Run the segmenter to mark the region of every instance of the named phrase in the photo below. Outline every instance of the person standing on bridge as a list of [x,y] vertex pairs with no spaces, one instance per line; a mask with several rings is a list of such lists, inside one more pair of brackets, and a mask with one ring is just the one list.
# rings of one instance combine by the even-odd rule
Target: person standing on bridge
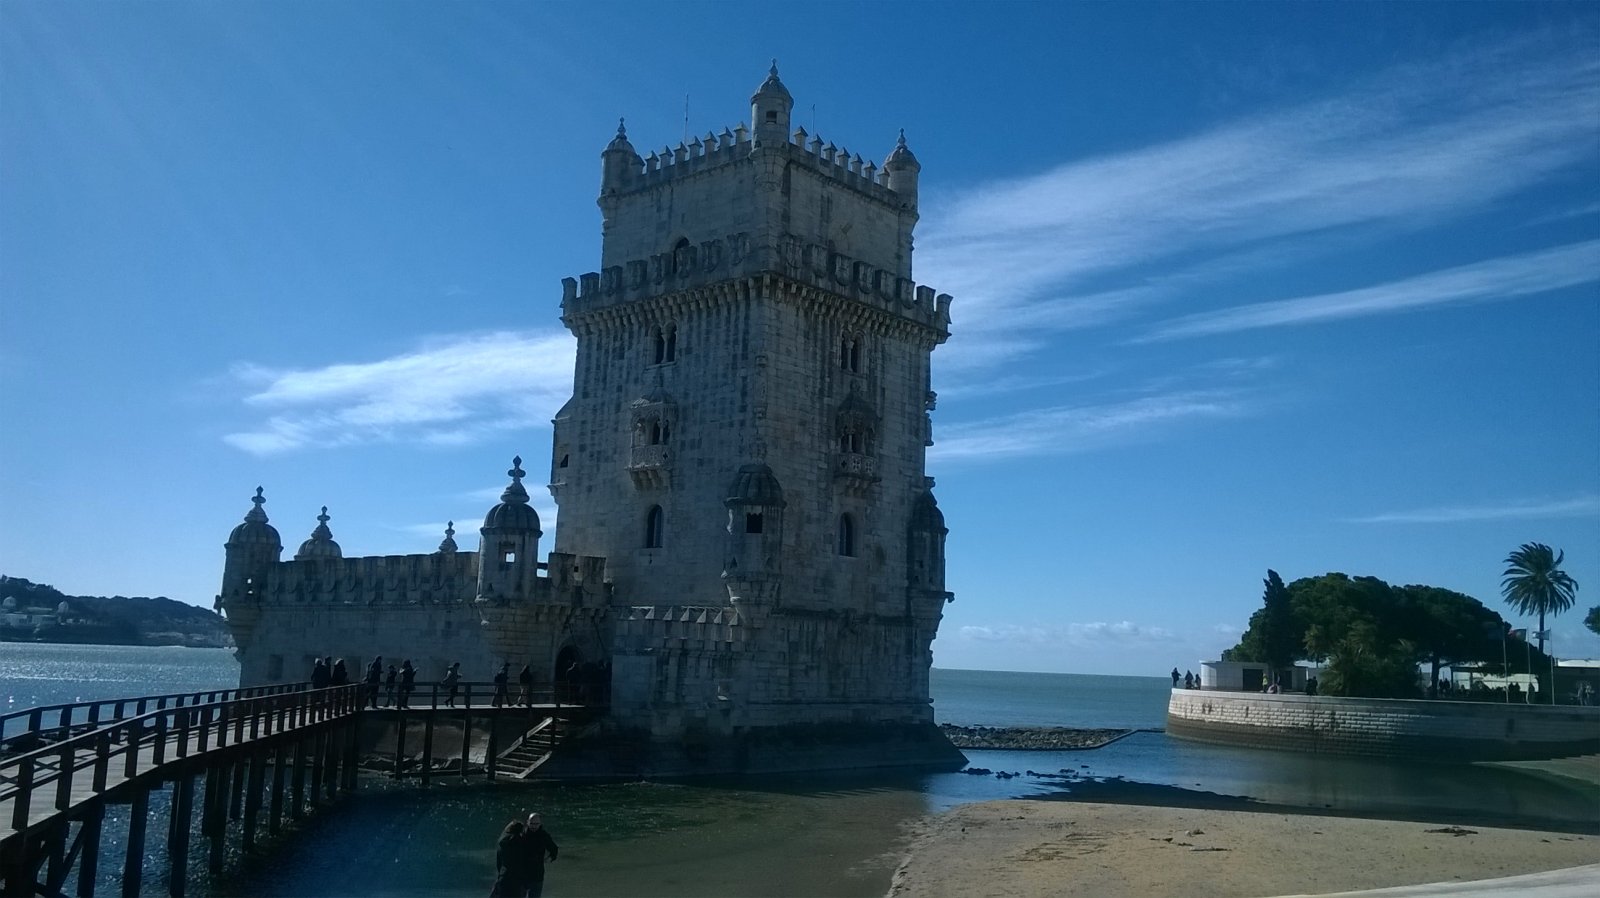
[[414,691],[416,671],[409,659],[405,659],[401,667],[400,674],[399,707],[403,709],[409,709],[409,696]]
[[329,687],[331,679],[331,671],[322,658],[316,658],[310,677],[311,689],[320,689]]
[[526,706],[530,706],[532,697],[533,675],[530,665],[525,664],[518,676],[520,688],[519,704]]
[[386,704],[391,707],[395,706],[396,700],[396,687],[398,675],[398,671],[394,665],[390,664],[387,669],[385,680]]
[[493,678],[494,688],[492,703],[492,707],[499,707],[510,704],[508,684],[509,684],[509,674],[510,662],[506,661]]
[[364,679],[364,688],[367,700],[367,707],[374,709],[378,708],[378,700],[383,672],[382,655],[376,657],[368,667]]
[[461,662],[457,661],[448,668],[441,683],[448,688],[446,707],[454,707],[454,702],[458,693],[461,676],[459,670]]
[[348,685],[350,680],[344,659],[341,658],[333,663],[330,685],[336,687]]

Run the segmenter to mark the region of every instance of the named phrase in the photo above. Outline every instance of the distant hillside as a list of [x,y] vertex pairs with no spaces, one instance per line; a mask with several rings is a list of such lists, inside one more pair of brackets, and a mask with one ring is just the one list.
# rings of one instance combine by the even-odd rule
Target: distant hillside
[[[0,613],[0,641],[18,641],[126,645],[180,645],[210,647],[232,646],[232,641],[225,620],[215,612],[164,597],[106,597],[66,595],[48,584],[37,584],[23,578],[0,576],[0,603],[14,598],[14,606]],[[68,614],[57,616],[56,611],[62,602],[67,602]]]

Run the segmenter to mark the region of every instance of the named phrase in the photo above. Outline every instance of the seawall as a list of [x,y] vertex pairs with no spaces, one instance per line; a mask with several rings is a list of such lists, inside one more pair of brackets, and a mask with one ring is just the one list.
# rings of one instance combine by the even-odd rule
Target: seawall
[[1600,752],[1600,708],[1427,700],[1375,699],[1174,689],[1169,700],[1166,731],[1173,736],[1211,743],[1283,750],[1451,761],[1528,760],[1563,757]]

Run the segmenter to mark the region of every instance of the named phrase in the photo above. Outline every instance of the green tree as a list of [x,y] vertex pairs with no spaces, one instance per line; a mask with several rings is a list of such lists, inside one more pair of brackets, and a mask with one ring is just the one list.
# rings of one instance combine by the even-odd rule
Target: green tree
[[1538,614],[1538,643],[1540,651],[1544,651],[1546,614],[1553,616],[1572,608],[1578,588],[1577,582],[1560,569],[1565,552],[1556,552],[1546,545],[1528,542],[1506,557],[1507,568],[1503,574],[1502,589],[1505,600],[1522,616]]
[[1304,656],[1304,628],[1295,617],[1289,592],[1278,573],[1269,569],[1264,584],[1263,607],[1252,614],[1248,627],[1237,646],[1223,653],[1223,660],[1256,661],[1265,662],[1274,672],[1292,666],[1296,660]]
[[1462,662],[1497,662],[1501,655],[1500,636],[1505,626],[1502,617],[1473,597],[1441,588],[1421,585],[1408,585],[1395,590],[1400,603],[1398,616],[1404,637],[1416,645],[1430,664],[1430,683],[1437,690],[1441,665]]
[[1426,654],[1412,637],[1416,628],[1413,615],[1389,584],[1374,577],[1350,577],[1340,572],[1294,581],[1288,588],[1296,619],[1303,623],[1306,657],[1327,662],[1327,670],[1320,689],[1330,695],[1377,697],[1412,697],[1418,695],[1417,665]]
[[1584,622],[1586,627],[1596,634],[1600,634],[1600,606],[1594,606],[1589,611]]

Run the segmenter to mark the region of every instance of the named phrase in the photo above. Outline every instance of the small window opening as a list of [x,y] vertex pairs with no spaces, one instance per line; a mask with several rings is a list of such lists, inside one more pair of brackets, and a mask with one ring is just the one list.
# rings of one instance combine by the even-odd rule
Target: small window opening
[[672,327],[667,330],[665,353],[667,362],[675,361],[676,353],[676,328]]
[[856,552],[855,526],[852,517],[848,514],[842,514],[839,519],[837,541],[837,555],[854,558]]
[[513,551],[505,551],[502,556],[502,563],[509,564],[515,563],[516,559],[516,553]]
[[745,514],[745,532],[748,534],[759,534],[763,533],[763,513],[755,512]]
[[563,454],[560,459],[557,467],[566,468],[569,466],[569,454]]
[[649,441],[651,445],[661,445],[664,441],[664,429],[659,422],[652,422],[649,434]]
[[766,121],[770,123],[776,123],[778,114],[776,110],[768,110],[766,113]]
[[660,548],[663,543],[663,513],[660,506],[653,506],[647,513],[644,546],[648,548]]

